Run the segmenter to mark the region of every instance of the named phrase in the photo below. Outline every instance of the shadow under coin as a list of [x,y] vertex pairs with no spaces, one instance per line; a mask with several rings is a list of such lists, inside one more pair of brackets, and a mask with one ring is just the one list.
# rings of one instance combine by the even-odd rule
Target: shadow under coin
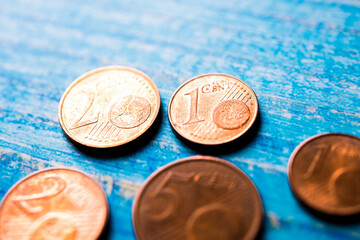
[[229,154],[240,150],[244,148],[250,144],[256,137],[261,125],[261,120],[260,109],[257,116],[252,126],[243,135],[236,139],[230,142],[222,144],[216,145],[205,145],[192,142],[186,139],[181,136],[173,129],[172,130],[177,137],[188,147],[202,155],[218,155]]
[[98,238],[98,240],[105,240],[109,239],[110,226],[111,222],[110,219],[111,211],[109,211],[109,214],[107,223],[105,225],[103,230],[101,234]]
[[155,137],[158,133],[160,129],[163,112],[162,106],[160,106],[159,112],[155,120],[151,126],[140,136],[132,141],[120,146],[108,148],[95,148],[82,145],[76,142],[70,138],[67,138],[75,145],[76,149],[89,156],[101,159],[113,159],[130,155],[139,150],[143,148],[151,142]]
[[316,218],[319,220],[321,220],[331,224],[341,225],[345,226],[350,225],[356,225],[360,223],[360,213],[355,214],[346,216],[336,215],[332,215],[321,212],[318,211],[310,207],[303,202],[298,199],[297,200],[300,204],[300,205],[303,209],[311,214]]
[[260,240],[264,239],[264,220],[263,218],[263,222],[262,222],[257,235],[256,234],[255,240]]

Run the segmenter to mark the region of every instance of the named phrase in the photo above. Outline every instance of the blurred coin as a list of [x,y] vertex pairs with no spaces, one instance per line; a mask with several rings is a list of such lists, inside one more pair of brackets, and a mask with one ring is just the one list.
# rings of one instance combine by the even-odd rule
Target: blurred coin
[[335,215],[351,215],[360,213],[360,138],[350,135],[339,133],[329,133],[314,136],[308,139],[303,142],[295,149],[290,158],[288,168],[288,176],[291,187],[296,196],[302,201],[315,210],[328,214]]
[[116,66],[97,68],[81,76],[72,83],[65,92],[60,102],[59,111],[59,120],[62,128],[67,136],[79,143],[90,147],[103,148],[119,146],[135,139],[144,133],[154,122],[159,111],[160,103],[160,96],[157,87],[150,78],[140,71],[131,68]]
[[250,87],[242,81],[234,77],[222,74],[209,74],[196,77],[186,82],[175,92],[170,101],[168,112],[170,122],[175,131],[183,137],[193,142],[208,145],[222,144],[233,140],[244,134],[253,124],[256,118],[258,110],[258,103],[256,95]]
[[49,239],[70,240],[93,240],[98,238],[102,231],[106,223],[108,215],[108,205],[106,197],[101,187],[89,177],[82,173],[74,170],[68,169],[55,168],[34,173],[22,179],[11,188],[2,200],[0,208],[0,239],[13,240],[44,240]]
[[142,240],[184,239],[209,240],[227,240],[254,239],[260,228],[263,216],[263,208],[259,194],[254,184],[241,170],[234,165],[218,158],[201,156],[195,156],[170,163],[151,175],[137,195],[133,205],[133,223],[137,239]]

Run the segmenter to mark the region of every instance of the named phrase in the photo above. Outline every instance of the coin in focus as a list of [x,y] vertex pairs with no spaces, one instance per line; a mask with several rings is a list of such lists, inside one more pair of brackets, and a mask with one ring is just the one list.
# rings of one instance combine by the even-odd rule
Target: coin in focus
[[258,110],[258,103],[257,98],[253,90],[244,82],[234,77],[222,74],[209,74],[196,77],[186,82],[175,92],[170,101],[168,112],[170,122],[175,131],[187,140],[197,143],[208,145],[213,145],[225,143],[233,140],[244,134],[255,122]]
[[201,156],[195,156],[170,163],[151,175],[137,195],[133,205],[133,223],[136,235],[138,240],[192,239],[201,240],[227,240],[254,239],[258,232],[263,218],[263,209],[260,196],[254,184],[241,170],[234,165],[218,158]]
[[68,169],[57,168],[37,172],[26,177],[14,185],[8,192],[3,199],[0,208],[0,239],[15,240],[43,240],[48,239],[71,240],[94,240],[99,237],[106,223],[108,215],[108,203],[102,188],[89,177],[82,173],[77,171]]
[[292,154],[289,161],[288,172],[288,176],[291,188],[297,197],[303,202],[312,208],[323,213],[333,215],[352,215],[360,213],[360,138],[350,135],[339,133],[328,133],[326,134],[317,135],[306,140],[297,147]]
[[143,134],[152,124],[155,120],[159,111],[160,105],[160,96],[157,88],[153,81],[143,73],[137,70],[131,68],[116,66],[99,68],[84,74],[74,81],[64,93],[59,106],[59,120],[62,128],[66,135],[75,141],[81,144],[92,147],[101,148],[113,147],[121,145],[131,141]]

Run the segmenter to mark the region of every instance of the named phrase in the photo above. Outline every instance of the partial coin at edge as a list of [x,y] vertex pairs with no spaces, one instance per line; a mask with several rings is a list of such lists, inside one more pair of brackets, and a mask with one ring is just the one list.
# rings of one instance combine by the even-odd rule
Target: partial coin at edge
[[63,168],[50,168],[33,173],[15,183],[3,198],[0,207],[0,239],[14,240],[25,239],[41,240],[50,239],[96,240],[100,236],[107,222],[109,212],[109,208],[106,196],[103,190],[97,183],[84,173],[75,170]]
[[150,176],[135,198],[133,205],[133,223],[136,236],[138,240],[159,239],[157,240],[173,239],[224,240],[254,239],[257,235],[261,226],[263,217],[263,208],[260,196],[256,187],[248,176],[233,164],[218,158],[206,156],[193,156],[173,162],[164,166]]
[[98,148],[104,148],[120,146],[137,138],[145,132],[154,122],[158,114],[160,106],[160,96],[157,88],[154,82],[147,76],[143,73],[135,69],[119,66],[110,66],[96,69],[84,74],[74,81],[68,88],[63,95],[59,107],[59,119],[62,129],[69,138],[83,145]]
[[223,74],[208,74],[193,78],[186,82],[177,89],[171,98],[168,110],[168,117],[171,124],[177,133],[186,139],[193,142],[206,145],[215,145],[229,142],[243,135],[254,123],[256,119],[258,111],[258,101],[254,92],[246,83],[241,80],[231,76]]
[[342,216],[360,214],[360,138],[351,135],[340,133],[327,133],[314,136],[301,143],[293,152],[290,158],[288,166],[288,175],[290,186],[294,193],[300,200],[313,209],[326,214]]

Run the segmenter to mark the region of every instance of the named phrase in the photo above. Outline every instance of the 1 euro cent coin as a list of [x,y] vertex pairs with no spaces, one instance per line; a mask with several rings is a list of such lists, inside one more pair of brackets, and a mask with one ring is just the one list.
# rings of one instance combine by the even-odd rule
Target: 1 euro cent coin
[[186,139],[196,143],[207,145],[214,145],[229,142],[243,135],[255,122],[258,111],[258,103],[257,98],[253,90],[243,81],[234,77],[222,74],[209,74],[196,77],[188,81],[178,88],[170,100],[168,111],[168,115],[170,123],[177,133]]
[[70,240],[95,240],[100,236],[108,218],[108,203],[105,195],[101,187],[88,176],[80,172],[70,169],[54,168],[34,173],[21,180],[10,189],[1,202],[0,211],[0,239],[13,240],[45,240],[49,239]]
[[306,140],[297,147],[291,155],[288,167],[288,176],[291,188],[297,197],[303,202],[313,209],[326,214],[335,215],[351,215],[360,214],[360,138],[350,135],[339,133],[328,133],[312,137]]
[[160,107],[160,96],[157,88],[153,81],[143,73],[135,69],[118,66],[112,66],[99,68],[84,74],[74,81],[64,93],[59,106],[59,118],[60,124],[63,130],[68,137],[76,142],[90,147],[101,148],[113,147],[121,145],[131,141],[137,138],[141,135],[152,125],[156,118]]
[[260,196],[254,184],[241,170],[234,165],[218,158],[203,156],[195,156],[170,163],[151,175],[137,195],[133,205],[133,223],[136,235],[138,240],[165,240],[169,239],[200,240],[227,240],[254,239],[257,235],[263,219],[263,209]]

